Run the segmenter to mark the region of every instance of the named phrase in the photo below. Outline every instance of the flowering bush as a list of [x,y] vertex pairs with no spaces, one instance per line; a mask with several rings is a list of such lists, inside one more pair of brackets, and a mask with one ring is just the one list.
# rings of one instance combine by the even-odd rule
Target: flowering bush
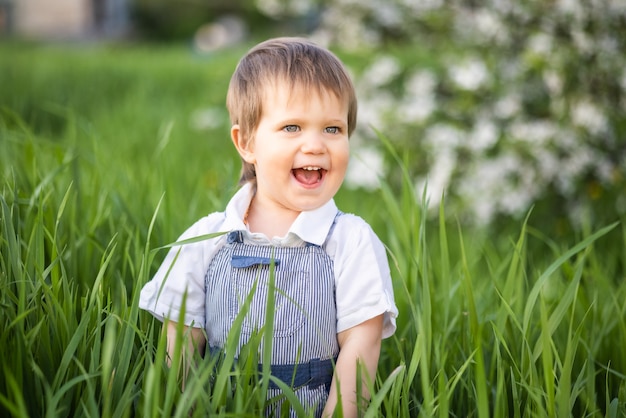
[[[314,37],[320,42],[347,50],[372,50],[375,59],[355,74],[360,100],[360,125],[356,154],[362,156],[348,176],[349,185],[375,187],[375,177],[362,175],[364,166],[391,179],[395,176],[395,165],[385,160],[373,127],[406,152],[415,178],[416,192],[421,194],[426,183],[430,205],[437,207],[444,192],[447,204],[468,220],[487,225],[500,215],[522,217],[534,203],[547,202],[552,215],[568,217],[576,226],[581,220],[580,211],[612,217],[626,211],[626,62],[626,2],[606,0],[540,2],[525,0],[491,0],[483,2],[394,0],[376,1],[333,0],[324,5]],[[275,1],[263,9],[278,13],[311,13],[317,3],[303,0]]]

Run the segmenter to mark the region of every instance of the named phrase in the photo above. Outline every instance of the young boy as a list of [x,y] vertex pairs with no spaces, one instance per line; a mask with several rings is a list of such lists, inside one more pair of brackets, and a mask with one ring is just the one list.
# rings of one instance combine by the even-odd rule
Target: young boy
[[[300,401],[317,415],[330,416],[338,405],[339,391],[344,417],[356,416],[360,400],[356,392],[369,396],[363,382],[357,380],[357,362],[361,363],[370,379],[375,377],[382,339],[394,334],[397,314],[385,249],[371,228],[360,217],[340,212],[332,199],[343,182],[349,159],[349,137],[355,129],[357,106],[353,85],[342,63],[329,51],[301,38],[279,38],[266,41],[251,49],[239,62],[229,85],[227,104],[232,123],[231,138],[243,161],[240,189],[222,212],[212,213],[198,221],[181,236],[181,240],[221,231],[229,232],[219,237],[181,246],[170,251],[154,278],[141,290],[140,305],[161,320],[167,319],[168,352],[172,356],[177,323],[182,320],[193,336],[188,348],[219,352],[223,347],[233,321],[252,289],[256,289],[241,331],[241,345],[264,324],[270,268],[275,270],[274,336],[271,346],[271,374],[293,386]],[[183,296],[187,299],[184,317],[180,313]],[[270,384],[270,395],[279,394],[278,386]]]

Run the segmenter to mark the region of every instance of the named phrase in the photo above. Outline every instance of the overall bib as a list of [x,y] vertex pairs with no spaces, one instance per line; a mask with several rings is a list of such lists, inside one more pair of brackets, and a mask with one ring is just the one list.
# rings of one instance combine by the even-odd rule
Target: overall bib
[[[333,374],[333,364],[339,352],[336,327],[336,310],[333,261],[322,247],[308,243],[302,247],[279,247],[271,245],[256,245],[244,243],[242,231],[234,231],[228,235],[226,244],[218,252],[210,264],[205,278],[206,294],[206,321],[207,345],[210,353],[222,351],[233,322],[252,290],[255,289],[241,331],[240,343],[235,357],[239,357],[239,348],[248,341],[253,334],[261,329],[265,323],[270,273],[270,265],[273,260],[275,287],[273,337],[271,345],[271,374],[295,389],[295,394],[303,405],[316,411],[316,416],[320,416],[326,402]],[[270,381],[268,399],[280,395],[281,391]],[[267,414],[280,415],[280,405],[269,409]],[[258,358],[262,358],[263,346],[261,342]],[[289,413],[295,417],[293,410]]]

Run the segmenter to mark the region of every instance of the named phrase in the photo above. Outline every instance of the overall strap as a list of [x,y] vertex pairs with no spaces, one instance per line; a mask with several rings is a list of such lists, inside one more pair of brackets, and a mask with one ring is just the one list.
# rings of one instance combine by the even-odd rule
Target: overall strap
[[326,244],[332,235],[337,224],[338,220],[340,216],[345,215],[343,214],[345,213],[340,210],[338,210],[330,227],[324,243],[322,246],[325,247]]

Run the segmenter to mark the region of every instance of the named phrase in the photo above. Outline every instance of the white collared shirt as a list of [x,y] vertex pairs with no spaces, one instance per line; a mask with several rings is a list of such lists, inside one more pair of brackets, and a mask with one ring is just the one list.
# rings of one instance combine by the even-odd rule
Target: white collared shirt
[[[252,186],[248,184],[240,189],[229,202],[224,212],[215,212],[199,220],[180,236],[179,241],[217,232],[244,231],[244,240],[249,243],[280,246],[303,246],[307,242],[321,246],[326,243],[325,248],[334,263],[337,315],[337,333],[346,330],[378,315],[384,314],[383,338],[391,336],[395,331],[398,311],[394,301],[392,285],[386,253],[383,245],[367,223],[358,216],[347,214],[340,216],[329,237],[329,233],[338,211],[337,207],[332,199],[320,208],[300,213],[285,236],[269,238],[262,233],[250,233],[243,220],[253,195]],[[215,254],[225,244],[226,236],[222,236],[188,244],[172,247],[154,277],[142,288],[138,307],[149,311],[161,321],[166,317],[175,322],[184,321],[185,325],[205,328],[205,275]],[[184,298],[186,298],[184,319],[180,317]]]

